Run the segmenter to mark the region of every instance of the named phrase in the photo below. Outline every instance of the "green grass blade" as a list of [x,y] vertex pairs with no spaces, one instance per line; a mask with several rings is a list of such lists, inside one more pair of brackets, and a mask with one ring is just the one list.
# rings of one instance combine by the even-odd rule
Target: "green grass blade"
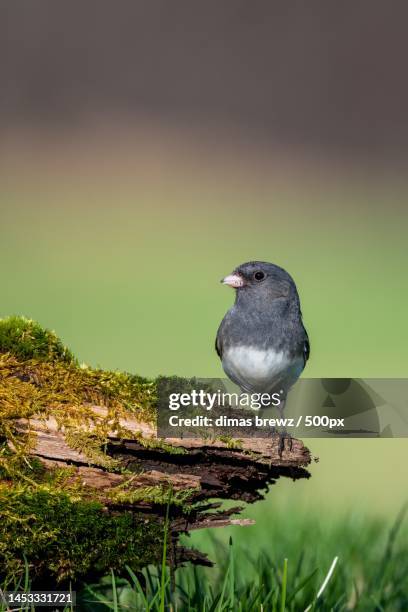
[[[393,558],[393,552],[397,536],[406,514],[408,510],[408,502],[401,509],[397,516],[388,536],[386,545],[382,559],[378,567],[378,570],[373,582],[372,588],[376,593],[379,599],[381,599],[384,584],[389,566]],[[376,589],[376,585],[378,585]]]
[[214,599],[213,597],[213,602],[211,606],[208,610],[208,612],[215,612],[219,609],[218,606],[219,602],[221,598],[221,593],[219,593]]
[[222,611],[224,607],[224,600],[226,589],[228,583],[230,571],[230,565],[228,565],[225,575],[221,592],[218,604],[216,608],[217,612],[222,612]]
[[[150,603],[150,610],[154,609],[153,608],[153,605],[155,605],[158,612],[162,612],[165,608],[165,593],[167,585],[170,583],[170,579],[168,576],[164,584],[164,599],[163,601],[162,594],[162,586],[160,582],[160,587],[156,592],[153,597]],[[162,602],[163,604],[164,607],[162,607]],[[158,603],[158,605],[155,604]]]
[[118,599],[115,576],[113,570],[111,570],[112,583],[113,601],[113,608],[114,612],[119,612],[118,603]]
[[281,599],[280,612],[285,612],[286,602],[287,583],[287,579],[288,559],[287,558],[284,559],[283,574],[282,578],[281,595]]
[[125,565],[125,567],[129,574],[131,578],[135,590],[140,596],[147,611],[148,612],[150,608],[149,605],[148,601],[139,580],[131,568],[127,565]]
[[325,578],[314,600],[305,610],[305,612],[307,612],[312,609],[312,608],[317,601],[321,596],[329,582],[333,574],[338,561],[338,556],[336,556],[333,560],[333,561]]
[[298,593],[309,583],[316,574],[318,570],[316,567],[306,578],[305,578],[301,581],[295,589],[287,600],[288,607]]
[[83,600],[87,603],[99,603],[104,605],[113,610],[114,609],[113,604],[113,603],[95,591],[88,584],[86,588],[90,594],[94,596],[95,600],[89,599],[85,599]]
[[166,510],[166,515],[164,528],[163,547],[161,575],[160,603],[159,612],[165,612],[165,604],[166,582],[166,572],[167,550],[167,538],[169,519],[169,512],[172,494],[171,488],[169,491],[169,497]]
[[232,537],[229,538],[230,554],[230,598],[229,605],[233,611],[235,607],[235,578],[234,557],[234,553],[233,548]]
[[251,601],[248,602],[247,612],[252,612],[256,604],[260,598],[262,593],[264,589],[264,585],[262,584],[261,584],[256,591],[253,596]]

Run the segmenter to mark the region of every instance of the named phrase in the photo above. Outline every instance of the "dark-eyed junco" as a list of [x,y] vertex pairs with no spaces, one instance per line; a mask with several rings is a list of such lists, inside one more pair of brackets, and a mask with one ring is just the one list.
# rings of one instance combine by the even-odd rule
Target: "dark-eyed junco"
[[310,352],[308,336],[303,324],[298,293],[292,277],[283,269],[272,263],[253,261],[241,265],[221,281],[236,289],[235,303],[222,320],[216,336],[216,350],[222,362],[223,369],[229,378],[246,393],[280,393],[283,399],[282,410],[287,391],[297,380],[304,368]]

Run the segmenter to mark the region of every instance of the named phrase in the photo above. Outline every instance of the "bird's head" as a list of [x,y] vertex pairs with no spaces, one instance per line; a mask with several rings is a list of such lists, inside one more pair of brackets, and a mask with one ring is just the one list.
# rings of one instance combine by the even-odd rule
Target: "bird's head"
[[240,265],[229,275],[222,279],[221,282],[237,290],[237,297],[244,297],[253,300],[287,298],[293,291],[297,294],[295,285],[293,279],[285,270],[274,264],[266,262],[256,261],[252,261]]

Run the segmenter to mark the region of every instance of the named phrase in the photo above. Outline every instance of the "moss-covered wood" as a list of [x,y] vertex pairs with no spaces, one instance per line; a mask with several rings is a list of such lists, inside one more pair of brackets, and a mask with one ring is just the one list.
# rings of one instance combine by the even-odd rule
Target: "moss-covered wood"
[[311,461],[309,452],[298,439],[280,453],[278,438],[246,439],[237,448],[227,440],[172,439],[163,441],[157,438],[155,429],[157,392],[156,382],[122,372],[109,372],[80,365],[55,334],[26,319],[14,317],[0,322],[0,578],[19,578],[28,563],[31,576],[41,581],[45,578],[61,582],[108,571],[110,567],[120,573],[127,564],[137,571],[146,565],[160,561],[166,508],[170,504],[170,559],[174,565],[188,559],[205,562],[200,553],[180,548],[177,543],[178,533],[202,527],[245,524],[245,519],[231,518],[240,508],[227,512],[206,501],[215,497],[251,501],[259,499],[267,486],[281,476],[296,478],[309,476],[304,467]]

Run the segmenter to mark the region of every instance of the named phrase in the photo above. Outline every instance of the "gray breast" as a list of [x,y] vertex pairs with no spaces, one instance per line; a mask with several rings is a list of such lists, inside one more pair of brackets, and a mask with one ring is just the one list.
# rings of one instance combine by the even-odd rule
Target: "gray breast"
[[261,349],[251,346],[240,345],[228,347],[223,354],[222,359],[223,369],[229,378],[247,392],[271,392],[279,386],[286,390],[296,381],[303,369],[303,358],[291,358],[287,352],[274,350],[273,348]]

